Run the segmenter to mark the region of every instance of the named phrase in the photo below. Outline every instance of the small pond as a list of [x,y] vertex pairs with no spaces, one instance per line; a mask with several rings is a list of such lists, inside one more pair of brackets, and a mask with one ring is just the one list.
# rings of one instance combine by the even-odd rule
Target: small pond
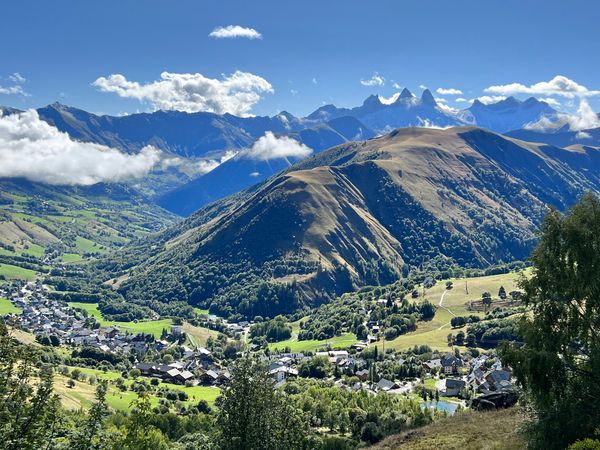
[[450,415],[454,414],[459,405],[457,404],[441,400],[436,402],[435,401],[423,402],[420,404],[423,409],[427,408],[436,409],[440,411],[445,411]]

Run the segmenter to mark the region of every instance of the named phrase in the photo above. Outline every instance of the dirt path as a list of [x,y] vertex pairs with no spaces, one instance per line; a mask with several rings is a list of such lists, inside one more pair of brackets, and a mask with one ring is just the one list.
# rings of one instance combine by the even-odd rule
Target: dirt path
[[[456,315],[448,308],[444,306],[443,307],[443,302],[446,295],[451,290],[445,289],[440,298],[440,300],[438,306],[444,309],[449,312],[452,316],[456,317]],[[447,323],[442,325],[437,329],[440,330],[444,328],[449,325],[450,325],[450,322]]]

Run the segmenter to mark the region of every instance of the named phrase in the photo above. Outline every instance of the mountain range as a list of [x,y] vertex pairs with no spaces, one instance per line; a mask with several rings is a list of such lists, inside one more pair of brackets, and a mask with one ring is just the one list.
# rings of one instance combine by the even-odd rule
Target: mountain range
[[[600,149],[578,146],[562,148],[516,140],[477,127],[454,127],[446,130],[415,128],[400,129],[373,139],[342,144],[299,162],[282,172],[251,188],[210,204],[163,234],[143,250],[138,250],[139,265],[129,273],[120,290],[128,301],[188,301],[212,308],[222,314],[240,313],[249,317],[263,313],[265,300],[259,296],[264,282],[294,283],[302,294],[300,302],[314,303],[366,284],[390,283],[403,272],[438,259],[443,264],[482,267],[494,262],[526,258],[534,245],[536,231],[549,205],[565,210],[586,190],[600,191]],[[297,304],[269,306],[269,311],[291,311]]]
[[[542,118],[552,119],[559,113],[549,105],[532,97],[524,101],[510,97],[496,103],[484,104],[477,100],[468,108],[460,111],[452,110],[437,101],[429,90],[424,90],[420,98],[405,89],[388,100],[372,94],[360,106],[353,108],[339,108],[333,105],[325,105],[305,117],[297,117],[285,111],[271,117],[239,117],[228,114],[221,115],[205,112],[189,113],[175,111],[160,111],[115,117],[95,114],[57,103],[38,109],[39,117],[70,135],[74,139],[107,145],[129,153],[137,152],[146,145],[152,145],[179,161],[178,165],[159,168],[147,179],[136,182],[136,188],[156,198],[156,202],[170,211],[185,216],[212,202],[262,181],[297,161],[297,157],[271,157],[264,159],[250,158],[248,151],[256,141],[270,131],[277,136],[288,136],[309,147],[315,153],[339,144],[355,140],[365,140],[401,127],[430,127],[441,128],[453,126],[474,125],[525,140],[546,143],[561,147],[576,144],[592,146],[599,145],[598,129],[583,133],[565,130],[549,134],[522,129],[527,125],[538,121]],[[4,114],[12,114],[19,111],[13,108],[3,108]]]

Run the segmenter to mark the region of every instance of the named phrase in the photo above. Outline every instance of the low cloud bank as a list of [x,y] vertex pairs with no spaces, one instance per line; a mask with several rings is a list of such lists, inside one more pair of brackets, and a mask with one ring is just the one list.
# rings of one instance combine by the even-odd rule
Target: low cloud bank
[[559,113],[555,118],[542,117],[539,121],[525,125],[525,128],[538,131],[546,131],[561,128],[567,124],[570,131],[578,131],[600,127],[600,119],[585,99],[581,99],[577,112],[574,114]]
[[284,136],[278,137],[268,130],[263,137],[258,139],[248,151],[244,154],[245,158],[265,161],[275,159],[282,159],[291,158],[302,159],[312,154],[312,149],[290,137]]
[[25,178],[34,182],[41,182],[54,185],[91,185],[101,182],[109,181],[114,182],[142,176],[148,173],[160,159],[160,152],[152,146],[146,146],[138,154],[130,155],[102,145],[72,140],[68,135],[40,119],[35,109],[21,113],[9,115],[0,115],[0,177]]

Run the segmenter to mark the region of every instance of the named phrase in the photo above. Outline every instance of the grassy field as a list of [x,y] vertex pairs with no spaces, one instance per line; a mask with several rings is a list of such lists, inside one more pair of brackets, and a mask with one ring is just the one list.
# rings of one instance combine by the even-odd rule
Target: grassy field
[[99,252],[101,253],[106,251],[106,249],[101,249],[99,245],[95,242],[89,239],[77,236],[75,242],[76,247],[80,252],[85,253],[94,253]]
[[[154,335],[155,338],[160,338],[163,329],[170,330],[173,323],[172,319],[164,319],[152,321],[126,322],[121,322],[111,321],[104,319],[96,303],[68,302],[71,307],[83,309],[91,316],[95,318],[103,327],[114,326],[126,332],[135,333],[145,333]],[[216,337],[218,332],[205,328],[197,327],[185,322],[184,329],[192,345],[201,346],[205,345],[209,337]]]
[[19,313],[21,310],[13,305],[11,301],[9,299],[3,298],[0,297],[0,316],[11,313]]
[[63,253],[60,257],[61,260],[66,263],[79,261],[83,258],[80,254],[74,253]]
[[70,302],[68,303],[71,307],[83,309],[88,312],[88,314],[96,319],[102,327],[114,326],[124,331],[132,333],[139,333],[141,332],[151,334],[158,338],[159,338],[164,327],[169,331],[172,324],[172,319],[164,319],[153,321],[125,322],[121,322],[111,321],[104,319],[96,303]]
[[527,447],[522,437],[518,432],[519,427],[523,422],[523,417],[516,406],[510,409],[487,412],[480,412],[466,411],[447,418],[442,419],[424,427],[401,434],[389,437],[370,449],[375,450],[426,450],[433,449],[456,450],[519,450]]
[[324,349],[329,345],[333,348],[345,348],[349,347],[358,341],[353,333],[345,333],[340,336],[336,336],[331,339],[321,341],[315,340],[310,340],[298,341],[295,333],[290,339],[283,341],[269,344],[269,350],[284,350],[287,346],[293,352],[306,352],[310,351],[313,352]]
[[186,322],[183,326],[183,330],[186,334],[192,346],[205,346],[207,341],[211,337],[216,338],[220,334],[216,331],[205,328],[199,327],[194,326]]
[[[418,301],[423,301],[427,300],[437,306],[435,317],[431,320],[426,322],[419,322],[417,330],[398,337],[394,340],[385,342],[386,348],[393,348],[399,350],[405,350],[416,345],[429,345],[432,349],[443,350],[448,349],[447,342],[447,336],[451,331],[450,320],[455,316],[461,316],[474,314],[482,316],[483,314],[467,310],[467,303],[471,300],[481,299],[482,293],[487,291],[491,293],[493,298],[497,298],[499,288],[503,285],[507,293],[518,288],[516,284],[520,274],[516,273],[503,274],[474,278],[452,279],[454,287],[450,290],[446,290],[446,280],[440,281],[433,287],[424,291],[418,289],[422,294]],[[439,306],[442,295],[444,295],[442,307]],[[381,341],[378,345],[382,345]]]
[[25,280],[30,281],[34,280],[36,276],[36,272],[32,270],[8,264],[0,264],[0,275],[2,275],[7,279],[21,279]]
[[[95,397],[95,387],[86,381],[77,381],[74,388],[68,388],[67,383],[69,378],[62,375],[56,375],[54,385],[57,392],[61,397],[61,400],[64,406],[70,409],[89,408],[94,401]],[[202,386],[187,387],[174,384],[161,382],[159,386],[165,387],[171,390],[186,392],[189,397],[188,401],[182,403],[187,406],[195,404],[201,400],[207,401],[210,405],[214,405],[216,399],[220,394],[220,389],[214,387]],[[137,397],[136,393],[129,391],[122,392],[112,385],[109,385],[109,390],[107,394],[107,404],[113,409],[125,411],[130,409],[131,404]],[[120,377],[119,373],[111,371],[104,372],[100,370],[82,367],[77,369],[89,377],[93,375],[98,379],[111,381]],[[153,406],[158,405],[159,401],[158,397],[151,396],[151,402]],[[125,382],[128,387],[131,383],[130,379]],[[69,367],[70,371],[74,368]]]

